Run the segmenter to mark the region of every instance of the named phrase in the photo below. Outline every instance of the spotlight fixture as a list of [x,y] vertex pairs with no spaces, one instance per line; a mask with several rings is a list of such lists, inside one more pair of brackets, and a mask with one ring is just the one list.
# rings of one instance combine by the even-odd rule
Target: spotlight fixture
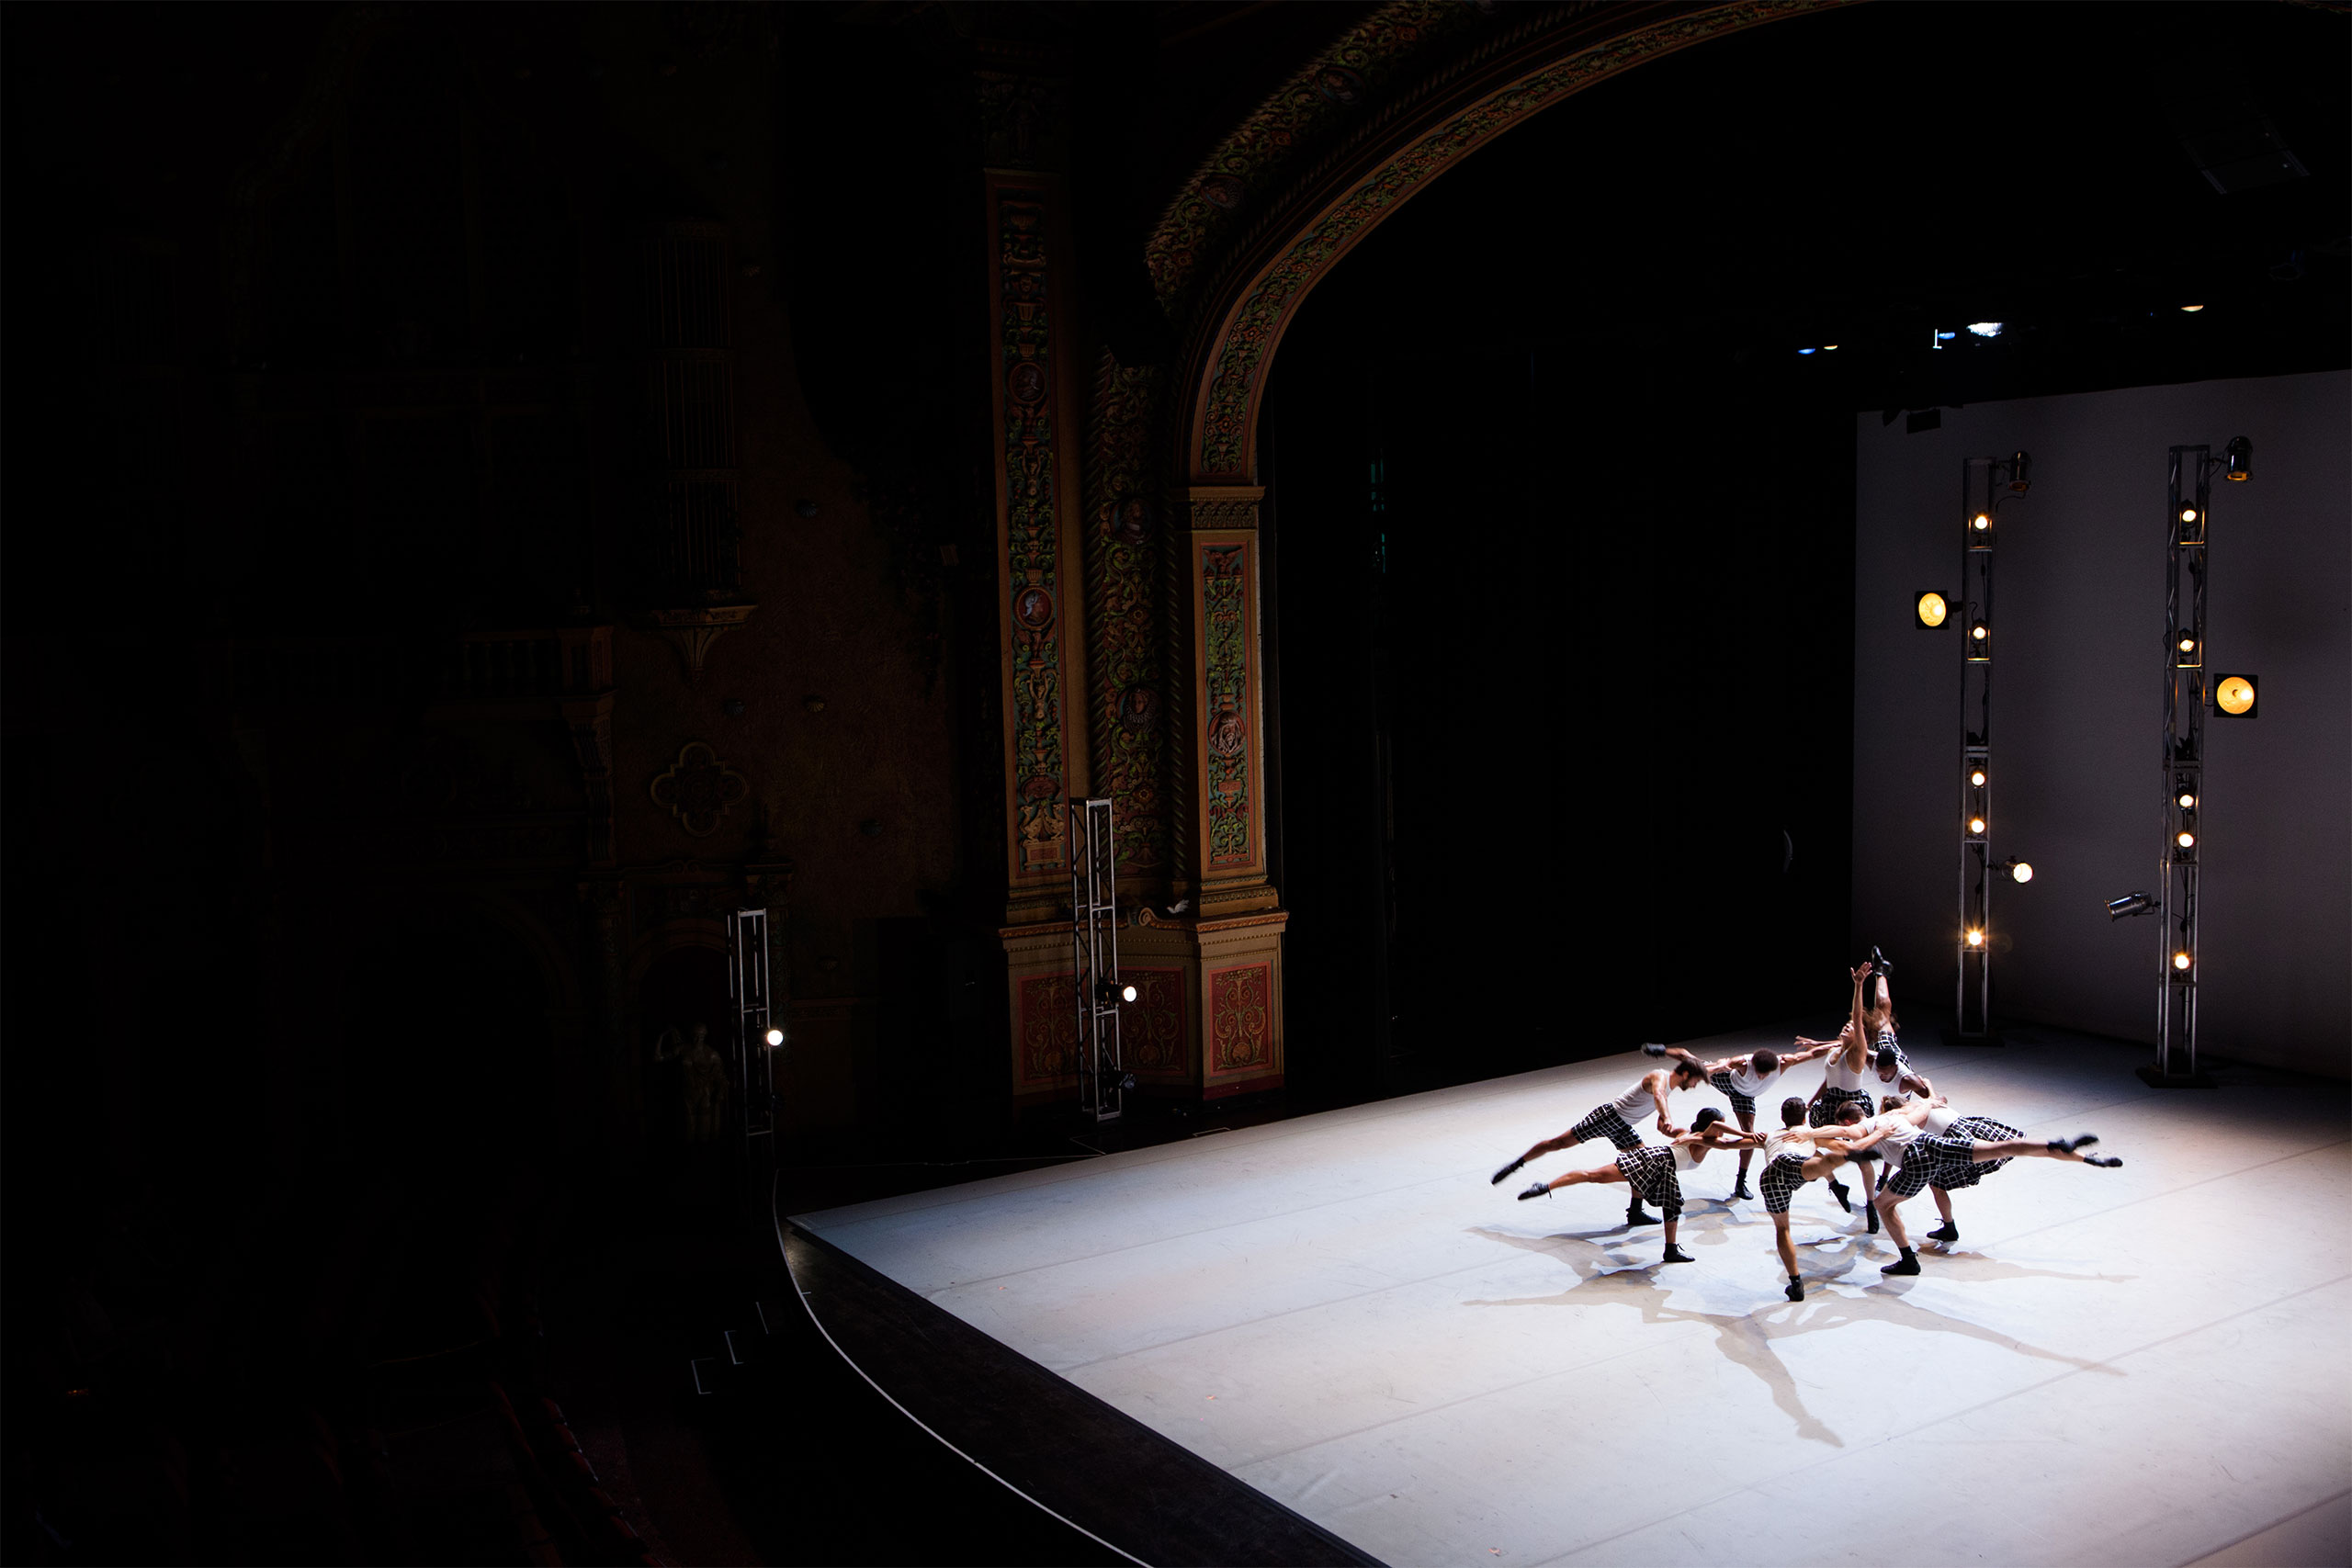
[[785,1038],[784,1032],[778,1028],[769,1028],[764,1036],[765,1043],[770,1048],[782,1046]]
[[2023,494],[2030,490],[2030,456],[2023,450],[2013,455],[2010,464],[2009,488],[2013,493]]
[[1969,784],[1974,787],[1982,787],[1986,784],[1988,775],[1983,768],[1973,769],[1969,776]]
[[2186,971],[2190,967],[2191,960],[2190,954],[2185,951],[2177,951],[2172,957],[2173,967],[2177,971]]
[[2024,884],[2031,881],[2034,874],[2032,866],[2028,863],[2011,858],[2000,863],[1997,868],[2005,873],[2016,883]]
[[2192,832],[2186,831],[2177,832],[2176,840],[2177,847],[2184,849],[2193,848],[2195,843],[2195,838]]
[[2252,471],[2250,439],[2242,435],[2232,439],[2225,447],[2224,461],[2224,476],[2227,480],[2242,482],[2250,479]]
[[1989,529],[1991,523],[1989,514],[1980,511],[1972,517],[1971,525],[1974,530],[1984,531]]
[[1968,324],[1967,331],[1977,337],[1988,339],[1997,337],[2002,334],[2004,323],[1997,321],[1981,321]]
[[1985,831],[1986,824],[1985,820],[1980,817],[1973,817],[1969,819],[1968,827],[1970,833],[1981,835]]
[[1915,592],[1916,629],[1938,629],[1950,619],[1951,608],[1948,596],[1943,592],[1921,589]]
[[2184,524],[2194,524],[2198,518],[2198,511],[2193,507],[2183,507],[2179,513],[2179,521]]
[[2185,810],[2193,809],[2197,802],[2197,797],[2193,793],[2184,792],[2178,797],[2178,806]]
[[2152,895],[2143,891],[2135,891],[2121,897],[2109,901],[2106,907],[2111,920],[2140,915],[2155,910],[2158,907],[2158,900]]
[[1972,623],[1970,633],[1972,639],[1981,642],[1988,638],[1988,628],[1982,620]]
[[2184,304],[2179,307],[2180,310],[2186,313],[2197,313],[2206,308],[2201,304]]
[[2257,716],[2258,704],[2257,680],[2254,675],[2222,673],[2218,676],[2213,697],[2216,716],[2252,718]]
[[1984,942],[1984,933],[1981,930],[1972,929],[1966,932],[1966,940],[1969,946],[1973,948],[1981,947]]
[[1139,994],[1138,987],[1131,982],[1121,987],[1120,998],[1123,1002],[1133,1003],[1138,999]]

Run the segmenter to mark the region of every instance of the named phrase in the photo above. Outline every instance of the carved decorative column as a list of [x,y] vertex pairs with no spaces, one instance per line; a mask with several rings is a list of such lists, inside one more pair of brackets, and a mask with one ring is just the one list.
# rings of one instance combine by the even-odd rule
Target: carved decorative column
[[1054,168],[1060,160],[1063,93],[1058,83],[1010,58],[1006,69],[983,72],[978,89],[990,165],[984,170],[997,519],[997,571],[1004,766],[1007,899],[1001,937],[1008,955],[1013,1091],[1024,1099],[1060,1095],[1075,1088],[1068,903],[1070,865],[1066,801],[1090,789],[1078,379],[1068,323],[1071,288],[1065,186]]

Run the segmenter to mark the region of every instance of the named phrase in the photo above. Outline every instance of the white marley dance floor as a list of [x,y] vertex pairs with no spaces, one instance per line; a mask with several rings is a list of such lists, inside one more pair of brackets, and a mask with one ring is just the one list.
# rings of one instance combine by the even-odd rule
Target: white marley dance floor
[[[1894,1251],[1811,1183],[1793,1206],[1809,1299],[1788,1303],[1761,1202],[1724,1203],[1736,1163],[1718,1153],[1686,1182],[1682,1243],[1696,1263],[1660,1267],[1657,1227],[1625,1232],[1622,1185],[1514,1201],[1529,1179],[1604,1163],[1614,1151],[1590,1143],[1490,1187],[1493,1168],[1617,1092],[1647,1064],[1632,1054],[816,1214],[798,1224],[1388,1563],[2141,1564],[2344,1562],[2308,1546],[2314,1523],[2326,1539],[2352,1482],[2352,1152],[2340,1086],[2154,1091],[2131,1076],[2141,1053],[2054,1035],[1989,1051],[1911,1050],[1957,1107],[2049,1137],[2094,1131],[2122,1169],[2022,1159],[1954,1197],[1962,1241],[1923,1247],[1920,1278],[1883,1280]],[[1722,1097],[1705,1089],[1675,1097],[1678,1122]],[[1905,1207],[1917,1234],[1937,1224],[1926,1193]],[[1785,1038],[1753,1034],[1693,1047],[1743,1049]],[[1791,1074],[1809,1094],[1817,1067]]]

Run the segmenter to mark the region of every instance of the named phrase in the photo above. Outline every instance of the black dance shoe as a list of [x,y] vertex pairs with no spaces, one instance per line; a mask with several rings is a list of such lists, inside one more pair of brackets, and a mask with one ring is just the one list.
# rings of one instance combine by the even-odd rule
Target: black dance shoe
[[1737,1183],[1729,1200],[1754,1200],[1756,1194],[1750,1190],[1743,1178]]
[[1494,1173],[1489,1183],[1498,1185],[1503,1180],[1522,1168],[1525,1163],[1524,1158],[1516,1158]]
[[2120,1168],[2123,1163],[2120,1156],[2084,1156],[2083,1164],[2107,1168]]
[[1548,1195],[1551,1190],[1547,1183],[1535,1182],[1517,1195],[1518,1199],[1523,1201]]
[[1882,1267],[1882,1273],[1890,1276],[1915,1276],[1921,1273],[1920,1266],[1915,1253],[1906,1249],[1897,1262]]
[[1629,1208],[1626,1214],[1626,1222],[1629,1226],[1654,1224],[1662,1223],[1660,1217],[1650,1213],[1636,1204]]
[[1826,1184],[1829,1191],[1844,1212],[1849,1214],[1853,1212],[1848,1186],[1831,1178]]
[[1693,1258],[1681,1250],[1677,1245],[1668,1244],[1660,1261],[1667,1264],[1695,1262]]
[[1949,1220],[1927,1235],[1928,1239],[1948,1244],[1957,1242],[1961,1237],[1955,1223]]
[[2045,1146],[2052,1152],[2059,1154],[2070,1154],[2098,1142],[2097,1135],[2086,1134],[2071,1139],[2057,1139],[2049,1141]]

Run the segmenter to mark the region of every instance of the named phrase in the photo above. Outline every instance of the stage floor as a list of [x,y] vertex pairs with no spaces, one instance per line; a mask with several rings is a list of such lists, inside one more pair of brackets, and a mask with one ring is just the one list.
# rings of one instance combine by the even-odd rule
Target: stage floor
[[[1761,1202],[1724,1203],[1736,1163],[1713,1156],[1687,1186],[1681,1243],[1696,1263],[1660,1267],[1657,1227],[1625,1232],[1622,1186],[1514,1201],[1528,1179],[1602,1163],[1614,1151],[1589,1144],[1490,1187],[1496,1166],[1617,1092],[1645,1063],[1631,1054],[796,1218],[800,1226],[1388,1563],[2188,1564],[2288,1520],[2333,1521],[2352,1480],[2352,1153],[2343,1087],[2245,1081],[2210,1090],[2151,1090],[2131,1075],[2143,1052],[2030,1030],[1998,1050],[1905,1047],[1963,1112],[1994,1115],[2040,1137],[2096,1131],[2122,1169],[2021,1160],[1954,1197],[1961,1243],[1923,1248],[1921,1277],[1883,1280],[1894,1249],[1811,1183],[1793,1209],[1809,1299],[1788,1303]],[[1678,1121],[1722,1097],[1703,1089],[1675,1099]],[[1905,1207],[1917,1233],[1937,1223],[1926,1194]],[[1786,1038],[1751,1033],[1707,1044],[1738,1050]]]

